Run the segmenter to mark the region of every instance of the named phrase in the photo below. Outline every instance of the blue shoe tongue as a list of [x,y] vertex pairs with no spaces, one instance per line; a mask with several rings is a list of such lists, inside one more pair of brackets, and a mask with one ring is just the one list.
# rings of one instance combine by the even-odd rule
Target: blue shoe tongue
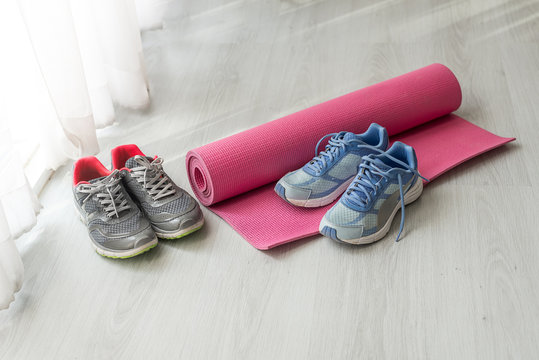
[[375,166],[384,171],[387,171],[391,169],[391,167],[385,163],[379,158],[376,158],[373,162]]
[[[357,136],[354,133],[350,132],[346,132],[345,134],[339,137],[339,139],[341,139],[345,141],[350,141],[348,140],[356,139]],[[332,149],[328,150],[330,151],[334,150]]]
[[353,133],[352,132],[348,132],[344,134],[343,139],[343,140],[348,141],[354,139],[356,139],[357,136]]
[[[342,135],[337,139],[341,139],[347,141],[357,138],[355,134],[351,132],[348,132],[343,135]],[[335,151],[335,148],[333,147],[328,150],[324,149],[324,151],[331,152]],[[327,155],[323,155],[324,158],[329,159],[329,158]]]
[[[373,162],[374,165],[378,168],[383,171],[387,171],[391,169],[391,167],[378,158],[375,158]],[[380,175],[374,174],[371,172],[370,175],[371,179],[373,179],[374,183],[377,183],[382,178]],[[367,195],[362,191],[356,191],[356,196],[357,196],[363,200],[367,200]],[[366,175],[362,175],[362,179],[366,179]],[[373,189],[367,189],[370,193]],[[369,170],[365,170],[369,172],[370,172]]]
[[[356,137],[358,136],[351,132],[347,132],[343,134],[338,136],[337,139],[347,141],[352,140],[358,138]],[[316,175],[321,169],[312,169],[311,165],[315,163],[311,162],[304,167],[304,170],[308,173],[312,175]],[[337,147],[330,147],[329,149],[325,147],[322,151],[324,151],[328,153],[333,153],[337,151]],[[331,159],[329,158],[331,157],[326,154],[320,155],[316,154],[327,160]],[[318,150],[321,151],[320,149]]]

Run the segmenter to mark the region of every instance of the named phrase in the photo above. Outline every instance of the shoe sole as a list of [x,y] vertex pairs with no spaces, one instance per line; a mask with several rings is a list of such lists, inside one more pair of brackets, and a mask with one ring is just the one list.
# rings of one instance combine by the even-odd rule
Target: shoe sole
[[151,241],[138,248],[127,251],[121,252],[112,252],[102,249],[98,247],[92,243],[96,253],[104,257],[116,259],[125,259],[134,257],[143,253],[147,252],[158,245],[158,241],[157,236]]
[[278,182],[275,187],[275,192],[282,198],[289,203],[295,206],[311,208],[312,207],[320,207],[328,205],[334,202],[348,187],[355,177],[353,177],[348,180],[342,184],[335,190],[330,194],[320,198],[303,200],[291,199],[286,197],[286,189],[283,185]]
[[[333,226],[328,222],[329,225],[324,225],[320,231],[321,234],[338,242],[356,245],[363,245],[372,243],[381,240],[389,231],[394,218],[397,212],[402,207],[399,201],[395,207],[392,213],[384,225],[380,230],[373,234],[355,239],[338,239],[338,226]],[[421,179],[417,179],[413,187],[405,194],[404,198],[405,206],[417,200],[421,196],[423,189],[423,183]]]
[[204,223],[204,218],[202,218],[202,220],[195,224],[185,229],[183,229],[175,233],[160,233],[154,230],[158,238],[166,240],[170,240],[182,238],[199,230],[203,227]]
[[[157,235],[151,241],[137,248],[124,251],[110,251],[103,249],[99,247],[90,239],[91,244],[96,252],[98,254],[104,257],[116,259],[124,259],[131,258],[146,252],[157,246],[158,242]],[[86,226],[87,226],[86,222],[83,216],[75,204],[75,209],[78,215],[80,221]]]

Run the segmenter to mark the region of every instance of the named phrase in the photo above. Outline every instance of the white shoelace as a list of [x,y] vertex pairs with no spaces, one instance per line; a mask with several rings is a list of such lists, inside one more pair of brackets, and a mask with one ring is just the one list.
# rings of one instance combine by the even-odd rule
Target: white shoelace
[[118,170],[114,170],[111,174],[104,178],[93,183],[85,184],[79,184],[78,191],[88,194],[83,200],[83,204],[85,203],[95,194],[100,204],[104,206],[104,211],[109,218],[115,216],[119,218],[119,214],[123,211],[131,208],[128,202],[125,198],[120,184],[121,176]]
[[154,200],[158,200],[167,197],[176,193],[176,190],[171,181],[165,173],[162,166],[163,162],[162,158],[158,157],[151,161],[147,158],[139,155],[136,155],[134,159],[140,166],[131,168],[131,175],[140,183],[141,183]]

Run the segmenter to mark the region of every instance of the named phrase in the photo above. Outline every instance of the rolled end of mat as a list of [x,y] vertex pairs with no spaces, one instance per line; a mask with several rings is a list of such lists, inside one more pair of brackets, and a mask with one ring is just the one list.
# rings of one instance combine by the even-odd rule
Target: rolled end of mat
[[213,204],[214,195],[213,190],[213,186],[210,175],[205,163],[197,153],[193,151],[189,151],[186,156],[186,163],[190,185],[199,201],[206,206]]
[[439,69],[440,74],[446,74],[442,76],[447,77],[447,80],[451,84],[446,86],[450,91],[449,96],[454,102],[453,106],[451,106],[455,108],[451,112],[458,109],[462,103],[462,90],[459,82],[456,76],[451,69],[444,65],[439,63],[435,63],[428,66],[428,68]]

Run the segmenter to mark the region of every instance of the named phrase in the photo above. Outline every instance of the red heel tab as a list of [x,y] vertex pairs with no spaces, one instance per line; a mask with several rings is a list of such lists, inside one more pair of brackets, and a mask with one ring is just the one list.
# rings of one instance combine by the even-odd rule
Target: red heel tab
[[115,148],[111,150],[112,164],[112,169],[116,169],[120,170],[125,168],[125,164],[128,159],[136,155],[145,156],[143,152],[139,149],[137,145],[133,144],[128,144],[126,145],[122,145]]
[[110,175],[111,171],[106,168],[95,156],[88,156],[90,157],[79,158],[75,163],[73,169],[73,185],[75,186],[81,183],[86,183],[91,180],[97,178]]

